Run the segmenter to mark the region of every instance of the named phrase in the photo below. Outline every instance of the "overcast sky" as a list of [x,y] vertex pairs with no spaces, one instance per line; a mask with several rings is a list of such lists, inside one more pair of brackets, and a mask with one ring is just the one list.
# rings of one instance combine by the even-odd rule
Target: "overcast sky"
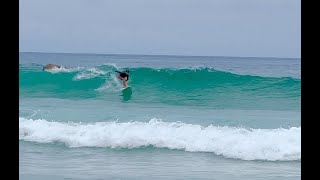
[[301,57],[301,5],[300,0],[20,0],[19,26],[19,42],[20,52],[62,52],[116,54],[146,54],[179,55],[228,56],[257,57]]

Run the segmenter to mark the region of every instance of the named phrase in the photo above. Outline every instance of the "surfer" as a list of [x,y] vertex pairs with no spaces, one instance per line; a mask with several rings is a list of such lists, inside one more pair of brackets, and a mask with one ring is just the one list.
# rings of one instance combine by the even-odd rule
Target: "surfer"
[[118,77],[121,81],[122,79],[123,84],[123,87],[126,88],[127,86],[126,80],[127,82],[129,79],[129,70],[124,71],[126,72],[115,71],[115,72],[119,73]]

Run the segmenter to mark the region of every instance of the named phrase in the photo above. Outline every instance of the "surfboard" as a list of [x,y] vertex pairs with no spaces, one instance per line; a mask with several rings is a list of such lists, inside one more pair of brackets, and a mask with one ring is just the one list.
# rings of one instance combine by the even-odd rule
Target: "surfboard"
[[123,90],[124,90],[130,87],[131,86],[125,86],[127,87],[120,89]]

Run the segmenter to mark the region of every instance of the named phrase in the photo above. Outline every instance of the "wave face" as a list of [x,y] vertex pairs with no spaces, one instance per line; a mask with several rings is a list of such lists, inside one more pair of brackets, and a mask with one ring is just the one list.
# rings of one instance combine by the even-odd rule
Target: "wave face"
[[19,139],[21,140],[42,143],[53,143],[55,142],[62,143],[69,147],[98,147],[121,148],[143,148],[150,146],[157,148],[167,148],[177,150],[182,150],[192,152],[208,152],[217,154],[225,157],[246,160],[286,161],[300,161],[301,153],[301,127],[297,128],[293,127],[289,129],[250,129],[230,127],[220,127],[211,125],[206,127],[198,125],[189,124],[178,122],[163,122],[157,119],[152,119],[148,122],[127,122],[123,123],[115,122],[99,122],[87,124],[75,123],[50,122],[43,119],[33,120],[34,119],[19,118]]
[[96,98],[113,99],[116,92],[125,100],[130,100],[134,102],[151,103],[160,103],[176,105],[185,105],[208,106],[218,108],[238,108],[238,107],[258,109],[271,109],[284,110],[289,109],[300,110],[301,86],[301,80],[290,77],[266,77],[247,75],[240,75],[222,71],[218,71],[210,68],[200,68],[176,69],[164,68],[160,69],[150,68],[130,68],[130,78],[128,83],[131,87],[127,92],[121,92],[121,82],[117,80],[115,70],[119,69],[114,65],[104,65],[88,68],[82,67],[57,69],[50,72],[42,71],[42,66],[37,64],[25,65],[20,65],[19,81],[20,89],[20,95],[23,97],[50,97],[75,99],[82,98]]

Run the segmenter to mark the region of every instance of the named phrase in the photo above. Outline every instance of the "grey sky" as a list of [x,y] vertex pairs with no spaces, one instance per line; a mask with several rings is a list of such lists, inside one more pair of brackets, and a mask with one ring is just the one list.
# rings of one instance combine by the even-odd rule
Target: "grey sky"
[[117,54],[150,54],[183,55],[232,56],[263,57],[300,57],[301,51],[301,5],[300,0],[20,0],[19,26],[20,52],[63,52]]

